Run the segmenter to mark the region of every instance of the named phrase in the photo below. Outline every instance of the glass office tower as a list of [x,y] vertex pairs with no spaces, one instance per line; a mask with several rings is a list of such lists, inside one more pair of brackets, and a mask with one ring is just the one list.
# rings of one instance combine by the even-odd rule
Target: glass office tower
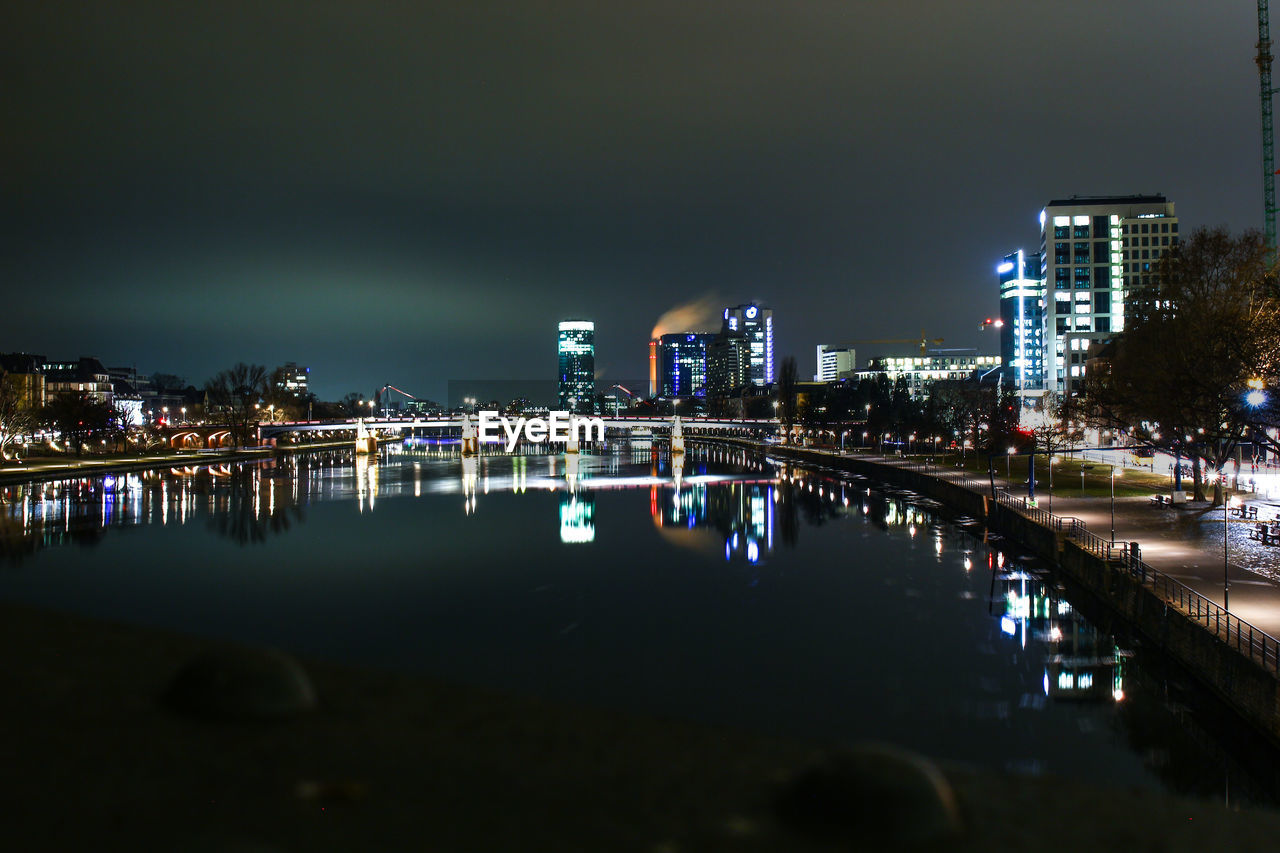
[[558,348],[558,407],[562,410],[584,414],[594,414],[594,321],[567,320],[559,323]]

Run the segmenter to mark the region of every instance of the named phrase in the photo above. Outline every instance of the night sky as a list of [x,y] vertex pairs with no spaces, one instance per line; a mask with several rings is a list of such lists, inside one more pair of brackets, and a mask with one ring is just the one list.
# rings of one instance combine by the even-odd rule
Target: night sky
[[1135,0],[1067,3],[688,0],[669,2],[140,3],[76,1],[14,3],[0,17],[3,302],[0,306],[0,347],[180,374],[195,384],[236,361],[311,364],[316,392],[328,399],[390,383],[441,400],[449,378],[553,378],[557,319],[579,316],[597,321],[597,364],[605,380],[645,375],[647,337],[659,315],[688,300],[727,304],[761,299],[775,309],[779,355],[796,354],[802,375],[813,371],[813,345],[859,338],[946,337],[946,346],[998,347],[977,325],[997,308],[994,266],[1007,251],[1038,246],[1037,213],[1048,199],[1079,194],[1166,193],[1187,228],[1261,225],[1255,4],[1246,0]]

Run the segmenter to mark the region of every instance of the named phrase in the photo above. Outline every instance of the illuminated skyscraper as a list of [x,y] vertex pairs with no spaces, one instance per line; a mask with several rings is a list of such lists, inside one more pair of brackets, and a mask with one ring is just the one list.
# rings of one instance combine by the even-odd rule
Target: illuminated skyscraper
[[594,413],[594,321],[568,320],[559,323],[558,352],[558,407],[562,410],[586,414]]
[[996,269],[1000,290],[1001,348],[1002,372],[1006,385],[1020,394],[1034,392],[1034,397],[1043,391],[1044,383],[1043,363],[1044,347],[1045,286],[1041,274],[1041,259],[1038,253],[1028,255],[1019,250],[1004,257]]
[[773,311],[752,303],[724,309],[722,332],[743,334],[746,342],[747,358],[747,380],[751,383],[760,386],[771,384],[775,381],[773,351]]
[[708,380],[708,345],[716,338],[714,334],[683,333],[665,335],[660,338],[662,395],[667,396],[682,397],[706,395]]

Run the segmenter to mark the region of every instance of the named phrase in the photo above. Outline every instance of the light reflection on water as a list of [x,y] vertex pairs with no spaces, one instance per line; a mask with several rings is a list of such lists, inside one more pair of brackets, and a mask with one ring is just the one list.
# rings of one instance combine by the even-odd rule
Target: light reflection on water
[[1178,700],[1167,674],[1089,623],[1048,573],[969,519],[951,517],[935,503],[855,477],[776,464],[729,449],[697,446],[676,462],[649,447],[615,447],[599,454],[458,457],[455,448],[390,446],[375,460],[344,452],[324,452],[244,465],[197,467],[9,487],[0,492],[0,596],[120,620],[291,648],[301,653],[392,667],[556,698],[741,726],[772,734],[848,741],[883,738],[942,757],[1010,770],[1160,787],[1217,798],[1230,785],[1233,801],[1274,802],[1277,781],[1208,731]]

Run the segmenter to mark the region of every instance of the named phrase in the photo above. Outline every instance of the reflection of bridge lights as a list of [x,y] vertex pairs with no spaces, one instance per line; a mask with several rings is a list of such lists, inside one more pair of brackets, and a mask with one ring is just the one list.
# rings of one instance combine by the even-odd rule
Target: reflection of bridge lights
[[754,563],[758,562],[759,554],[759,549],[757,543],[754,541],[749,541],[747,545],[746,554],[748,562]]
[[972,566],[972,562],[969,555],[965,555],[963,559],[963,568],[967,571],[971,570]]
[[1006,615],[1001,617],[1001,628],[1002,632],[1010,636],[1016,635],[1016,623],[1014,619]]
[[1120,702],[1124,700],[1125,696],[1123,689],[1117,687],[1113,692],[1113,698],[1116,702]]
[[1049,635],[1049,639],[1054,642],[1060,641],[1063,636],[1060,626],[1054,625],[1051,629]]

